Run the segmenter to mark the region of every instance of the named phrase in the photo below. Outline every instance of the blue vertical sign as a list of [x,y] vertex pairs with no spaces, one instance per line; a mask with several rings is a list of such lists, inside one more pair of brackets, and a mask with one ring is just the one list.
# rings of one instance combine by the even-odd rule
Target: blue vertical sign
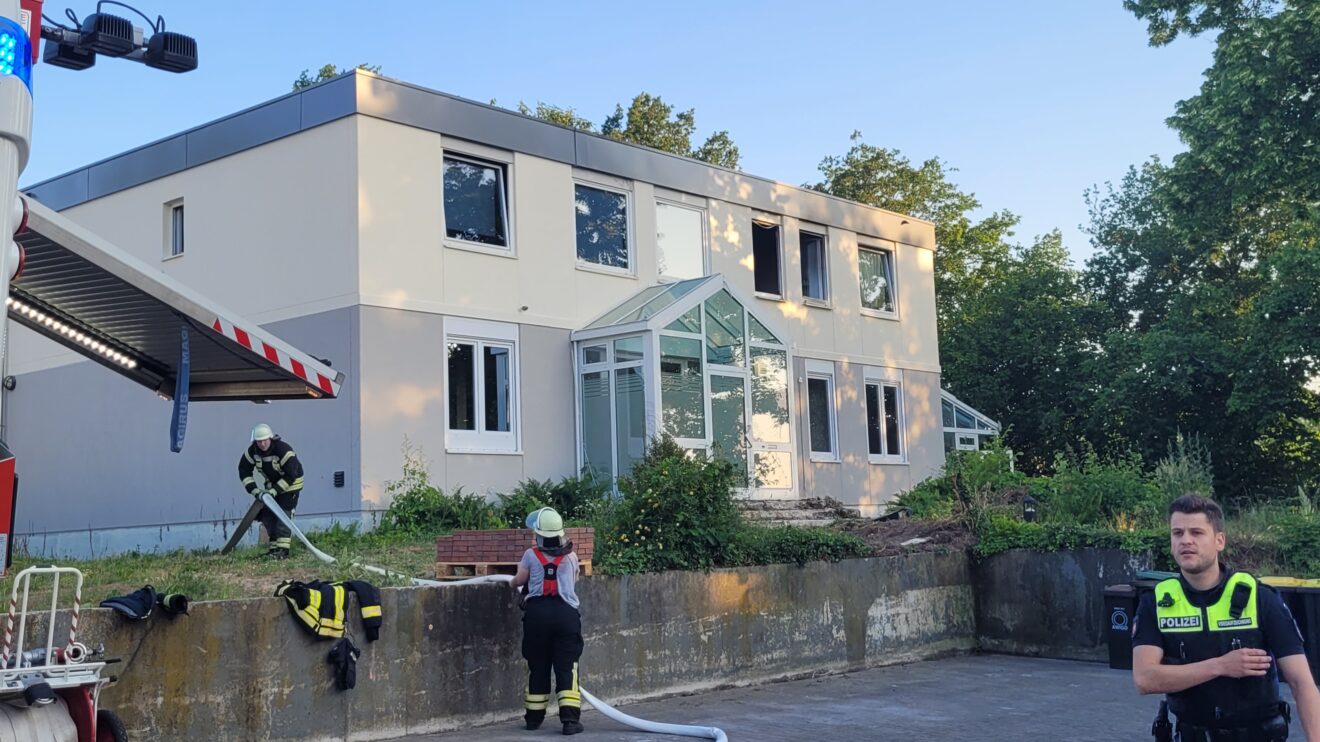
[[181,327],[181,349],[176,381],[173,411],[170,430],[171,438],[171,451],[175,453],[180,452],[183,446],[187,423],[190,367],[190,352],[188,327],[184,323]]

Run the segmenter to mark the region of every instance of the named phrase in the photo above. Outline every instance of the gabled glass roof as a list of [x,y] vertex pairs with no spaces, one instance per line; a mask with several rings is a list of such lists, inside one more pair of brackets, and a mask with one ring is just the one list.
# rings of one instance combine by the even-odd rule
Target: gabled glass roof
[[720,273],[703,277],[653,286],[641,290],[572,335],[574,341],[592,340],[640,331],[679,332],[689,334],[706,333],[708,342],[720,343],[728,339],[728,347],[743,344],[744,340],[755,344],[782,346],[786,336],[782,328],[775,329],[774,316],[758,316],[756,303],[740,296],[738,291]]
[[997,433],[1001,430],[1001,425],[960,400],[946,390],[941,389],[943,427],[949,429],[979,430]]
[[718,275],[713,275],[669,284],[661,284],[644,289],[588,325],[583,329],[597,329],[617,325],[624,325],[649,319],[701,285],[713,280],[719,280]]

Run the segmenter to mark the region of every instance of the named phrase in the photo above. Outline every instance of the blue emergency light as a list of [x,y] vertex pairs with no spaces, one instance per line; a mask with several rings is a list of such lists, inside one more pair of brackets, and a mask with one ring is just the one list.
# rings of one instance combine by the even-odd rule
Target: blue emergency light
[[15,76],[24,82],[31,93],[32,53],[27,31],[15,21],[9,18],[0,16],[0,77]]

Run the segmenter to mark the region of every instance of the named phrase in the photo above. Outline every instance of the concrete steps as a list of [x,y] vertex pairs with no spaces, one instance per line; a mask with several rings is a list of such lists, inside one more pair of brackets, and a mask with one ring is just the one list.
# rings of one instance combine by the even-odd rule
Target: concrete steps
[[831,498],[806,498],[795,500],[743,500],[739,504],[744,520],[753,525],[772,527],[786,526],[809,527],[827,527],[839,518],[857,518],[861,515],[856,509],[846,507]]

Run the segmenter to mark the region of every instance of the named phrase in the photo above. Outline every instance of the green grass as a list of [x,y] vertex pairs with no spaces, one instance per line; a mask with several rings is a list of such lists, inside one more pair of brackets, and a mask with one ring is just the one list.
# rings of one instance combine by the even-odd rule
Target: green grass
[[[9,571],[10,577],[0,581],[0,588],[6,596],[12,589],[12,577],[25,567],[54,565],[77,568],[84,574],[83,603],[92,606],[109,597],[127,594],[149,583],[159,592],[181,592],[194,601],[270,596],[283,579],[365,579],[378,586],[410,584],[349,566],[356,561],[413,576],[432,578],[435,572],[435,535],[381,537],[375,534],[358,534],[352,529],[335,529],[307,534],[314,546],[339,560],[334,565],[318,561],[296,537],[289,560],[268,560],[265,546],[242,548],[223,556],[216,550],[171,552],[162,554],[126,554],[91,560],[57,560],[16,555]],[[33,579],[31,601],[34,606],[50,599],[49,578]],[[68,594],[62,584],[61,594]]]

